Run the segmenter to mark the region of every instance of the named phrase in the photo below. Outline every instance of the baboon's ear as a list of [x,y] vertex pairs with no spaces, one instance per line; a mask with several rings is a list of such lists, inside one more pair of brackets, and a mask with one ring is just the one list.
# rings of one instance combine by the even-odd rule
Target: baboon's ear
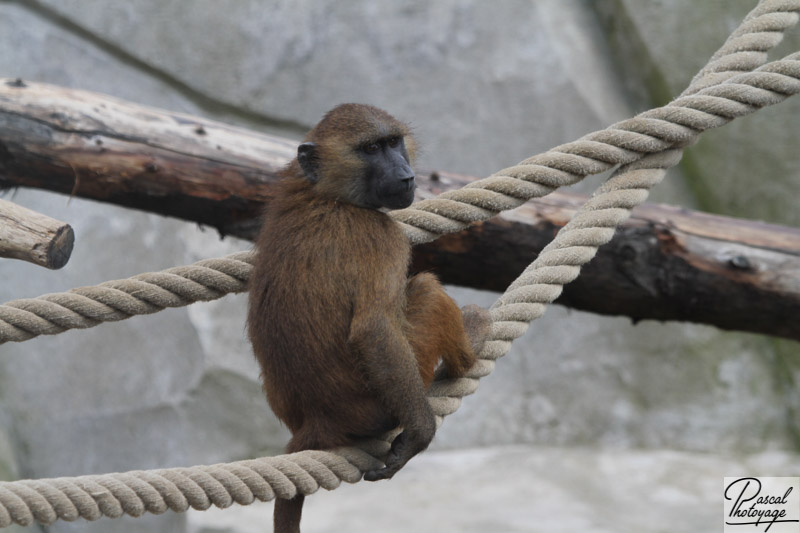
[[297,156],[298,162],[307,179],[313,183],[317,183],[319,180],[318,167],[318,160],[317,145],[312,142],[306,142],[298,146]]

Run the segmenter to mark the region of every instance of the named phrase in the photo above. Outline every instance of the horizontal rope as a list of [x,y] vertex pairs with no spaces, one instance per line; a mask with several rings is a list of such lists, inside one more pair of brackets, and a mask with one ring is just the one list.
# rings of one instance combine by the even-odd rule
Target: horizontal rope
[[48,294],[35,298],[13,300],[0,307],[0,344],[9,341],[20,342],[42,335],[53,335],[72,329],[93,327],[105,322],[124,320],[136,315],[155,313],[166,308],[185,306],[195,302],[215,300],[227,294],[246,291],[252,267],[252,254],[248,252],[239,252],[222,258],[203,260],[188,266],[175,267],[159,272],[145,273],[126,279],[105,282],[96,286],[76,288],[67,292]]

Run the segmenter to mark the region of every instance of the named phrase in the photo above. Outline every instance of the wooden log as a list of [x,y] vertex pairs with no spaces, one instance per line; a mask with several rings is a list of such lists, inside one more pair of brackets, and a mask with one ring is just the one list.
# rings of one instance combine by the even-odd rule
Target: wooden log
[[67,263],[72,251],[74,240],[74,232],[69,225],[13,203],[0,199],[0,257],[19,259],[51,269],[60,269]]
[[[281,167],[293,156],[297,143],[203,119],[149,108],[92,93],[39,84],[0,80],[0,187],[38,187],[181,218],[217,228],[222,233],[251,239],[259,227],[258,216]],[[650,319],[701,322],[722,328],[764,333],[800,340],[800,330],[791,319],[800,313],[800,229],[698,213],[674,207],[646,204],[638,208],[575,282],[568,285],[558,303],[597,313],[628,316],[635,320]],[[415,248],[412,270],[434,270],[445,283],[501,291],[524,269],[584,200],[581,196],[557,192],[467,230]],[[465,185],[476,178],[444,172],[419,174],[421,198]]]
[[0,79],[0,188],[20,186],[35,187],[194,221],[217,228],[222,234],[251,235],[275,174],[294,153],[297,143],[186,115],[152,109],[94,93],[19,80]]

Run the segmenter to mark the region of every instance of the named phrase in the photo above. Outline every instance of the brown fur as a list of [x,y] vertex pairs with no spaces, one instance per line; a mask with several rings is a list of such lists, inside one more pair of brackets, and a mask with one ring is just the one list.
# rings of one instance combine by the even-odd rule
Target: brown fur
[[[474,348],[479,347],[488,332],[486,318],[479,318],[468,337],[461,312],[432,274],[419,274],[407,280],[410,247],[399,225],[381,211],[356,206],[363,190],[364,161],[358,156],[357,147],[398,134],[406,139],[407,159],[413,156],[413,142],[405,126],[380,109],[352,104],[333,109],[305,139],[317,144],[320,181],[314,185],[305,178],[296,158],[285,170],[285,176],[269,206],[256,247],[257,255],[251,278],[248,329],[256,358],[260,363],[265,391],[272,409],[294,434],[286,451],[333,448],[350,444],[360,438],[377,436],[401,424],[404,430],[387,459],[388,470],[368,473],[367,478],[391,477],[407,460],[427,446],[435,430],[435,421],[424,394],[441,357],[448,375],[460,376],[475,362]],[[277,501],[275,510],[276,532],[298,531],[303,497]]]

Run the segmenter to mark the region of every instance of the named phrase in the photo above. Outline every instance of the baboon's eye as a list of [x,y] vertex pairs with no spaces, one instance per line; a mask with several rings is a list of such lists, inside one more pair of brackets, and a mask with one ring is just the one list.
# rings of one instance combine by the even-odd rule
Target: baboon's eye
[[368,143],[363,146],[362,149],[365,153],[369,154],[373,154],[377,153],[380,149],[380,145],[377,143]]
[[402,137],[396,136],[388,139],[387,142],[388,146],[392,148],[396,148],[400,143]]

